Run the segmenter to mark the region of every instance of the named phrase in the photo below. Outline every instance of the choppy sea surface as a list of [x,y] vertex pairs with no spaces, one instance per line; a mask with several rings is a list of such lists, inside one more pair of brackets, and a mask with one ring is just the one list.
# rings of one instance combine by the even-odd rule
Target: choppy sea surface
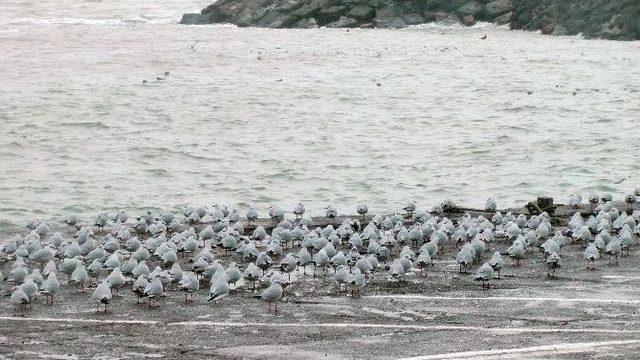
[[496,196],[500,207],[520,205],[538,195],[552,195],[562,203],[571,192],[611,192],[619,196],[640,184],[640,42],[616,42],[515,32],[484,23],[471,28],[430,25],[400,30],[277,30],[212,26],[183,26],[176,23],[183,12],[199,11],[208,1],[155,1],[3,0],[0,9],[0,227],[12,227],[33,218],[59,219],[70,212],[87,215],[103,210],[157,208],[218,202],[242,206],[253,203],[264,209],[272,202],[288,207],[301,200],[313,214],[332,202],[344,213],[352,213],[356,202],[367,202],[374,211],[395,210],[410,199],[426,206],[449,198],[460,204],[480,207],[488,196]]

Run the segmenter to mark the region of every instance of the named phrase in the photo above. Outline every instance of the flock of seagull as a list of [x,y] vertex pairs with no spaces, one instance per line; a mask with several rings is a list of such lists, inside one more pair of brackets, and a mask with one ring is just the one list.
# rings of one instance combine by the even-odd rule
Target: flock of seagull
[[[5,263],[6,275],[0,277],[10,284],[11,301],[16,311],[28,309],[39,296],[50,306],[63,285],[76,287],[78,293],[89,292],[98,312],[107,312],[107,305],[122,291],[130,291],[150,307],[160,306],[160,299],[173,291],[184,292],[184,303],[191,303],[201,287],[209,288],[207,301],[215,302],[243,288],[266,302],[275,313],[284,288],[296,280],[290,276],[326,276],[336,282],[339,290],[358,297],[376,272],[387,281],[402,285],[409,274],[425,274],[435,258],[444,257],[444,247],[455,248],[460,273],[479,263],[472,277],[488,290],[491,279],[500,278],[500,271],[507,265],[502,255],[513,259],[513,266],[518,266],[531,249],[539,249],[549,277],[553,278],[557,269],[562,266],[562,247],[571,242],[582,243],[587,269],[594,269],[599,258],[606,255],[613,264],[633,245],[640,234],[640,212],[614,205],[611,194],[588,197],[592,212],[584,216],[578,209],[584,200],[575,193],[568,201],[577,211],[562,228],[555,229],[547,212],[530,216],[498,211],[494,198],[487,199],[484,213],[475,217],[466,212],[454,221],[446,216],[448,210],[456,207],[451,201],[446,201],[428,211],[418,209],[412,201],[398,214],[368,216],[368,207],[362,203],[355,208],[359,216],[341,218],[333,205],[324,210],[329,225],[316,227],[301,203],[292,209],[294,219],[286,218],[284,209],[271,205],[268,213],[270,220],[259,225],[258,212],[253,206],[244,214],[223,205],[208,207],[187,207],[179,211],[147,212],[133,220],[123,211],[111,217],[104,212],[84,221],[73,215],[63,221],[71,230],[66,237],[45,221],[35,220],[27,225],[29,232],[24,235],[18,234],[0,244],[0,264]],[[487,251],[496,241],[509,241],[506,253]],[[640,188],[624,198],[628,205],[640,199]]]

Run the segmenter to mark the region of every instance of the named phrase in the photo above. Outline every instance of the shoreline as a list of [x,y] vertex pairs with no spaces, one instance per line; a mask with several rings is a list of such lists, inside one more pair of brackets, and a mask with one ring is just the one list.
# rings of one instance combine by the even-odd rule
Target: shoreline
[[[156,308],[139,302],[128,282],[113,296],[107,313],[96,313],[96,304],[91,299],[95,284],[82,294],[69,282],[70,275],[59,273],[60,289],[52,306],[39,301],[17,313],[7,296],[0,304],[0,323],[2,355],[30,357],[52,355],[69,358],[102,355],[113,357],[140,356],[195,359],[206,357],[229,359],[244,357],[267,359],[284,357],[337,359],[447,358],[447,354],[470,356],[505,354],[544,354],[566,359],[578,355],[636,354],[640,349],[638,303],[637,259],[640,255],[637,243],[615,265],[602,256],[594,270],[586,270],[582,242],[571,240],[562,247],[562,265],[556,278],[546,277],[546,265],[535,246],[528,247],[519,267],[506,257],[511,240],[497,235],[478,260],[460,272],[455,260],[458,250],[452,239],[441,243],[442,253],[436,252],[433,263],[424,274],[415,264],[400,282],[389,277],[388,265],[393,263],[391,258],[369,274],[362,294],[356,296],[345,291],[336,283],[334,270],[314,268],[313,264],[293,270],[281,299],[278,314],[269,313],[266,305],[244,279],[234,285],[228,296],[214,303],[206,301],[211,281],[203,280],[191,303],[185,305],[183,292],[170,285]],[[481,290],[473,271],[494,252],[504,253],[505,262],[500,278],[491,278],[491,288]],[[201,247],[211,253],[216,262],[228,268],[236,261],[244,267],[240,254],[227,251],[207,239]],[[465,213],[475,211],[486,217],[494,212],[452,207],[443,210],[442,214],[459,225]],[[585,203],[578,208],[559,204],[553,213],[564,220],[566,214],[581,211],[588,216],[593,209]],[[95,238],[101,244],[116,224],[96,229]],[[192,255],[178,257],[178,262],[185,272],[193,266]],[[278,255],[266,275],[276,276],[280,270],[278,263],[285,258],[285,254]],[[151,269],[156,265],[168,269],[152,249],[148,262]],[[11,283],[0,281],[0,293],[11,293]],[[260,252],[269,247],[267,239],[254,241]],[[73,228],[63,228],[65,239],[75,241]],[[199,235],[209,223],[203,222],[191,226]],[[12,261],[0,262],[0,269],[8,274]],[[144,244],[151,244],[152,234],[139,235]],[[299,247],[293,243],[285,252],[296,253]],[[98,275],[101,281],[110,273],[104,268]],[[563,231],[568,227],[559,223],[554,230]],[[337,249],[347,252],[351,245],[344,244]],[[39,265],[27,259],[29,267],[36,269]],[[264,288],[269,278],[263,278],[258,286]],[[525,209],[512,209],[514,213],[524,213]],[[400,248],[394,245],[392,259]],[[171,243],[170,231],[165,239]],[[409,247],[417,252],[419,245]],[[134,227],[131,220],[124,225]],[[22,331],[12,331],[17,325]]]

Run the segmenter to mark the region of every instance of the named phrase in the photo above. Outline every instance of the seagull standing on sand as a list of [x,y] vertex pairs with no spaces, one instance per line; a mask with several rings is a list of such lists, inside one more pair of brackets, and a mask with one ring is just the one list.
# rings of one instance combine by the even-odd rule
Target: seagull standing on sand
[[298,263],[298,259],[295,257],[293,253],[289,253],[281,260],[280,265],[280,269],[282,272],[286,272],[288,275],[289,282],[291,282],[291,273],[297,269]]
[[59,288],[60,286],[56,276],[55,272],[50,272],[47,278],[42,284],[40,291],[44,294],[45,298],[45,303],[49,305],[53,305],[53,299],[55,294],[59,292]]
[[329,205],[325,210],[325,216],[329,219],[335,219],[338,215],[337,209],[332,205]]
[[78,291],[80,292],[84,292],[85,290],[85,285],[89,280],[89,275],[83,263],[79,262],[76,266],[75,269],[71,275],[71,282],[78,284],[79,288]]
[[260,278],[260,269],[253,263],[249,263],[243,274],[244,279],[251,282],[252,284],[252,291],[255,290],[255,284]]
[[365,218],[365,217],[369,210],[367,205],[365,204],[358,204],[356,208],[357,213],[363,217],[363,221]]
[[261,299],[267,302],[269,311],[272,303],[274,304],[274,315],[276,315],[278,310],[277,311],[277,306],[278,302],[282,296],[283,292],[283,289],[279,282],[279,279],[272,277],[270,286],[261,293]]
[[488,263],[492,268],[495,272],[497,278],[500,278],[500,272],[502,268],[504,265],[504,260],[503,260],[499,251],[496,251],[491,258]]
[[426,250],[421,251],[420,254],[417,259],[417,265],[420,269],[421,273],[426,276],[426,268],[430,265],[432,265],[432,261],[433,262],[428,250],[424,249]]
[[93,301],[98,303],[97,313],[100,313],[100,304],[104,305],[104,313],[108,312],[107,311],[107,306],[112,299],[112,295],[111,286],[108,280],[105,280],[98,285],[94,291],[91,297]]
[[348,284],[351,289],[352,295],[353,297],[356,293],[360,297],[363,287],[365,286],[366,282],[365,276],[357,266],[353,271],[348,280]]
[[293,209],[293,212],[295,216],[298,220],[302,218],[305,212],[305,208],[302,203],[298,203]]
[[163,286],[161,281],[159,278],[155,278],[144,288],[143,296],[149,298],[148,303],[149,307],[153,306],[152,300],[155,300],[156,305],[154,306],[159,306],[158,298],[165,296]]
[[133,284],[132,288],[134,293],[137,295],[138,299],[138,304],[140,303],[140,299],[144,297],[144,291],[149,284],[148,280],[146,276],[147,275],[140,275]]
[[16,311],[16,309],[21,309],[28,305],[30,307],[31,302],[27,294],[20,287],[16,286],[16,288],[15,286],[11,295],[11,302],[13,303],[14,307],[14,314]]
[[19,286],[27,295],[29,298],[30,303],[34,302],[35,299],[38,291],[38,287],[32,277],[32,275],[26,277],[24,282]]
[[107,276],[106,281],[108,281],[110,285],[111,290],[116,294],[118,294],[118,291],[119,287],[125,284],[125,279],[120,269],[121,268],[114,268],[111,273]]
[[416,205],[415,202],[411,201],[410,202],[406,204],[403,208],[403,210],[407,213],[407,217],[410,218],[411,218],[416,209]]
[[521,241],[516,241],[507,250],[509,257],[510,257],[516,260],[515,266],[518,267],[520,266],[520,262],[523,257],[524,253],[524,248]]
[[223,270],[216,278],[212,283],[209,292],[209,298],[206,300],[209,302],[213,301],[216,302],[221,299],[227,296],[229,292],[229,288],[227,280],[226,274]]
[[258,219],[258,213],[255,207],[251,206],[247,211],[246,216],[249,226],[253,220],[254,221]]
[[494,271],[490,264],[485,262],[476,272],[475,275],[474,280],[479,281],[481,281],[482,287],[483,290],[491,288],[490,287],[490,285],[489,280],[494,277]]
[[594,270],[595,268],[595,261],[599,258],[600,254],[598,249],[594,243],[590,243],[584,252],[583,257],[588,261],[587,265],[587,269],[590,270]]
[[569,198],[569,205],[575,209],[579,207],[582,201],[582,196],[578,193],[572,193]]
[[284,218],[284,211],[282,208],[274,206],[270,206],[268,212],[270,217],[273,221],[277,223],[283,220]]
[[609,256],[609,261],[611,264],[611,259],[613,258],[616,265],[618,264],[618,258],[620,255],[622,251],[621,243],[617,240],[613,241],[612,241],[606,245],[605,253]]
[[557,268],[561,267],[560,258],[560,257],[557,252],[552,252],[547,258],[546,262],[545,262],[548,268],[548,270],[547,277],[551,278],[555,278],[555,272]]
[[497,209],[497,205],[496,200],[492,197],[491,197],[485,201],[485,210],[489,212],[495,212]]
[[185,292],[185,303],[193,302],[193,293],[199,290],[199,281],[197,277],[193,272],[187,272],[183,274],[182,279],[179,284],[181,290]]

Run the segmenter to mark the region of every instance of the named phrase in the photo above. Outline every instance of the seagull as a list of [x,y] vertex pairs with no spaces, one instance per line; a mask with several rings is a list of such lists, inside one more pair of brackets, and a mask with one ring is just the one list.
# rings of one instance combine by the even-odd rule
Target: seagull
[[296,217],[296,219],[301,219],[303,216],[305,212],[305,208],[302,203],[298,203],[293,209],[293,212]]
[[52,260],[49,260],[42,270],[42,275],[47,276],[52,273],[57,274],[58,272],[58,267],[56,266],[56,262]]
[[223,272],[213,281],[209,291],[209,295],[208,302],[214,301],[215,302],[227,296],[229,292],[229,288],[226,276],[226,273]]
[[107,306],[111,300],[112,296],[111,285],[108,280],[105,280],[99,284],[94,291],[91,297],[93,301],[98,303],[98,307],[97,312],[100,313],[100,305],[103,304],[104,306],[104,313],[108,312],[107,311]]
[[53,305],[53,299],[55,294],[59,292],[60,286],[55,272],[51,272],[47,277],[47,279],[43,282],[40,290],[45,296],[45,303],[49,305]]
[[14,311],[15,313],[16,309],[22,308],[26,306],[30,306],[31,302],[28,296],[20,287],[17,286],[13,288],[13,291],[11,295],[11,301],[14,305]]
[[463,247],[459,252],[456,258],[456,261],[459,265],[459,272],[461,273],[463,272],[463,268],[472,263],[473,261],[474,255],[473,255],[468,247]]
[[254,221],[258,219],[258,213],[255,207],[251,206],[248,210],[246,214],[246,216],[249,226],[253,220]]
[[178,262],[177,262],[172,265],[172,266],[169,271],[169,275],[171,280],[172,288],[174,284],[179,284],[183,278],[184,274],[183,271]]
[[339,284],[338,292],[342,290],[343,286],[347,284],[348,280],[349,280],[350,272],[346,265],[339,265],[336,269],[334,274],[333,276],[334,280]]
[[502,268],[504,265],[504,260],[503,260],[499,251],[496,251],[491,258],[488,263],[492,268],[495,272],[497,278],[500,278],[500,272]]
[[179,284],[181,290],[185,292],[185,303],[193,302],[193,293],[199,290],[199,281],[195,273],[191,272],[187,272],[183,274],[182,279]]
[[[156,77],[156,80],[160,81],[165,80],[168,75],[170,75],[170,72],[166,71],[165,70],[162,76],[160,76]],[[192,46],[195,46],[195,42],[194,45]]]
[[283,220],[284,218],[284,211],[282,208],[271,205],[269,208],[268,214],[273,221],[277,223]]
[[372,266],[369,258],[367,257],[361,257],[355,262],[355,267],[359,269],[361,273],[365,275],[370,274],[373,270],[373,266]]
[[253,263],[249,263],[243,274],[243,276],[246,280],[251,282],[252,284],[252,290],[255,290],[255,284],[260,278],[260,269]]
[[133,284],[133,292],[137,295],[138,299],[138,304],[140,303],[140,299],[145,296],[144,295],[144,291],[149,284],[148,280],[146,276],[147,275],[140,275]]
[[595,270],[595,262],[600,256],[599,251],[595,244],[591,242],[588,246],[584,252],[583,257],[588,261],[587,265],[587,269],[590,270]]
[[365,276],[357,266],[351,274],[348,279],[348,284],[352,290],[352,296],[357,293],[357,296],[360,296],[363,288],[365,286],[366,282]]
[[485,262],[476,272],[475,275],[474,280],[479,281],[481,281],[482,287],[483,290],[491,288],[490,287],[490,285],[489,280],[494,277],[494,271],[492,267],[489,263]]
[[23,263],[14,267],[9,273],[7,277],[7,281],[16,284],[21,284],[25,279],[28,274],[28,270],[27,265]]
[[145,276],[150,274],[150,271],[145,261],[143,260],[138,263],[132,270],[132,275],[137,278],[141,275],[145,275]]
[[256,266],[262,270],[264,276],[264,274],[271,266],[273,262],[270,256],[265,253],[266,252],[262,252],[258,254],[258,255],[255,262]]
[[368,206],[364,204],[358,204],[356,208],[357,213],[359,214],[363,217],[363,221],[365,219],[366,215],[368,212]]
[[392,279],[396,281],[397,281],[398,284],[404,281],[405,271],[406,273],[405,268],[402,264],[398,259],[397,259],[392,262],[392,263],[389,268],[389,272]]
[[302,267],[303,269],[303,275],[306,275],[306,265],[312,262],[312,258],[310,254],[306,248],[302,247],[298,253],[296,255],[297,261],[297,265]]
[[582,196],[578,193],[574,193],[570,195],[569,199],[569,203],[572,208],[577,209],[580,205],[582,201]]
[[78,284],[79,288],[78,291],[80,292],[84,292],[85,290],[85,285],[89,280],[89,275],[83,263],[79,262],[75,268],[75,269],[71,275],[71,277],[70,281],[76,284]]
[[[324,248],[317,253],[313,256],[313,261],[314,263],[316,268],[320,267],[324,270],[326,266],[329,262],[329,258]],[[315,275],[315,269],[314,271],[314,277]]]
[[428,250],[423,250],[425,251],[421,251],[419,256],[418,257],[416,262],[418,267],[420,268],[422,274],[426,276],[426,268],[430,265],[432,265],[432,259],[430,255]]
[[280,265],[280,270],[287,273],[289,282],[291,282],[291,273],[297,269],[298,264],[298,260],[293,253],[289,253],[281,260]]
[[406,204],[403,208],[403,210],[407,213],[407,217],[410,218],[411,218],[416,209],[416,205],[415,202],[411,201],[410,202]]
[[234,288],[235,288],[238,281],[242,278],[242,274],[239,269],[236,263],[232,261],[226,270],[226,272],[227,280],[228,284],[233,284]]
[[560,257],[557,252],[552,252],[547,258],[546,262],[545,262],[548,268],[548,270],[547,277],[551,278],[555,278],[555,270],[560,267],[561,267],[560,258]]
[[332,205],[330,205],[325,208],[325,216],[329,219],[334,219],[338,216],[338,212],[336,208]]
[[516,241],[509,247],[507,251],[508,255],[516,261],[515,266],[518,267],[520,266],[520,262],[523,257],[524,253],[524,248],[521,242],[520,241]]
[[609,263],[613,257],[615,259],[615,263],[617,266],[618,262],[618,258],[622,252],[622,248],[620,242],[617,240],[615,240],[606,245],[605,253],[609,256]]
[[153,306],[152,300],[156,300],[156,306],[159,306],[158,297],[165,297],[163,284],[159,278],[154,278],[145,288],[143,292],[143,296],[149,299],[148,303],[149,307]]
[[497,205],[496,200],[492,197],[491,197],[487,199],[485,203],[485,210],[489,212],[495,212],[497,209]]
[[272,277],[270,286],[261,293],[261,299],[267,302],[269,309],[272,302],[274,305],[274,315],[278,314],[277,313],[277,304],[281,297],[283,293],[283,289],[279,282],[279,279]]
[[52,251],[49,247],[45,247],[38,250],[30,255],[29,258],[31,260],[41,264],[44,269],[44,264],[53,259],[54,255]]
[[[91,263],[87,268],[89,275],[95,277],[96,281],[96,285],[101,274],[103,266],[102,262],[98,259],[94,259]],[[92,283],[90,278],[89,281],[89,285],[92,286]]]
[[26,277],[24,282],[19,286],[27,295],[29,298],[30,303],[34,302],[35,299],[38,291],[38,287],[31,275]]
[[73,227],[75,228],[80,222],[81,221],[76,215],[72,214],[68,216],[63,220],[63,223],[71,227]]
[[118,293],[119,286],[121,286],[125,284],[125,279],[119,267],[115,267],[112,271],[107,277],[105,280],[109,282],[111,290],[115,290],[115,294],[119,294]]

